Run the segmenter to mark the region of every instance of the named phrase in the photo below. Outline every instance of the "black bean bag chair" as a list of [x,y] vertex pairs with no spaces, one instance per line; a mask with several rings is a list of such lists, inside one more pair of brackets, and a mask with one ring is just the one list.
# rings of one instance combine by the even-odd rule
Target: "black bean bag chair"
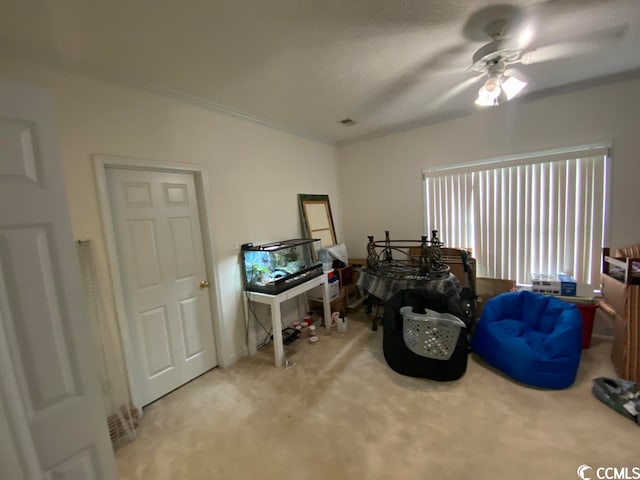
[[[449,359],[435,358],[416,353],[407,345],[406,341],[417,343],[411,338],[414,333],[409,330],[405,331],[403,315],[400,311],[403,307],[411,306],[415,314],[424,314],[427,309],[444,314],[450,314],[460,319],[465,318],[465,313],[459,296],[448,296],[443,294],[422,289],[405,289],[397,292],[386,302],[383,317],[383,352],[388,365],[396,372],[408,376],[426,378],[438,381],[447,381],[456,380],[462,377],[466,371],[469,346],[466,327],[459,327],[459,334],[446,355]],[[440,338],[437,329],[438,322],[424,324],[435,337]],[[424,343],[425,330],[423,328],[420,342]]]

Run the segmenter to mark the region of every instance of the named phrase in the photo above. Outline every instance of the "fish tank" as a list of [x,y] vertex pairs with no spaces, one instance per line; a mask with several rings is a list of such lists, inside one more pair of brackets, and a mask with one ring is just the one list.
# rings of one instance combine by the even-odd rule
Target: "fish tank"
[[277,294],[309,280],[322,274],[322,265],[318,260],[316,254],[316,248],[319,244],[313,245],[320,239],[292,239],[256,246],[249,244],[243,245],[241,250],[244,269],[245,286],[247,290],[252,291],[271,294]]

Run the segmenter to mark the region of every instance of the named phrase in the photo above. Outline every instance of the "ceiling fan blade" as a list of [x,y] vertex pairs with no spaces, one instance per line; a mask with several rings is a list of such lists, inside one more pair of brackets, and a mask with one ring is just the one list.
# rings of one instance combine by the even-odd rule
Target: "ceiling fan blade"
[[411,69],[393,80],[385,86],[375,95],[362,104],[358,110],[353,113],[351,117],[358,120],[362,120],[377,114],[404,97],[408,95],[418,86],[425,83],[431,77],[441,77],[447,75],[458,74],[466,72],[466,67],[459,67],[453,63],[461,53],[467,53],[467,44],[461,43],[449,47],[417,64]]
[[504,73],[505,76],[514,76],[528,81],[528,80],[527,76],[523,73],[521,69],[512,66],[508,66],[510,67],[506,69]]
[[505,96],[507,101],[519,95],[526,86],[528,85],[529,81],[528,77],[522,73],[518,68],[510,68],[505,71],[501,84],[503,96]]
[[517,79],[526,83],[531,83],[531,80],[529,76],[521,69],[511,66],[505,71],[504,76],[507,77],[514,77]]
[[466,65],[454,66],[447,68],[441,68],[437,70],[428,73],[428,77],[432,78],[446,76],[465,74],[470,71],[468,65],[464,64]]
[[445,92],[427,104],[426,109],[428,111],[435,111],[443,105],[469,88],[479,81],[485,74],[480,74],[469,78],[461,82]]
[[535,48],[524,53],[520,59],[520,63],[527,65],[571,57],[572,56],[588,54],[619,42],[624,36],[628,29],[628,25],[623,25],[592,32],[557,43]]

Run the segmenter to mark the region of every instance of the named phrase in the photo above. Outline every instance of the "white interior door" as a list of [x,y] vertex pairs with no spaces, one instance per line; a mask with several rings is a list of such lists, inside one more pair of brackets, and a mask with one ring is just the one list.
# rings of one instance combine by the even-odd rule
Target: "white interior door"
[[208,285],[194,178],[192,174],[149,171],[117,168],[106,168],[106,175],[124,289],[125,305],[138,363],[138,378],[142,404],[146,405],[217,365]]
[[5,448],[0,473],[0,478],[73,480],[88,479],[116,479],[116,471],[93,356],[92,336],[87,321],[85,300],[68,215],[51,100],[43,90],[0,82],[0,397],[2,421],[8,428],[0,428],[0,444]]

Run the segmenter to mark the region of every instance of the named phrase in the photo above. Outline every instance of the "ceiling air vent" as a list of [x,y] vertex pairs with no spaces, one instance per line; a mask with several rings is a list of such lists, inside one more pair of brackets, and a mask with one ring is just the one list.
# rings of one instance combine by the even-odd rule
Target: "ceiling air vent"
[[354,120],[350,118],[346,118],[337,122],[340,123],[345,126],[352,126],[358,123]]

